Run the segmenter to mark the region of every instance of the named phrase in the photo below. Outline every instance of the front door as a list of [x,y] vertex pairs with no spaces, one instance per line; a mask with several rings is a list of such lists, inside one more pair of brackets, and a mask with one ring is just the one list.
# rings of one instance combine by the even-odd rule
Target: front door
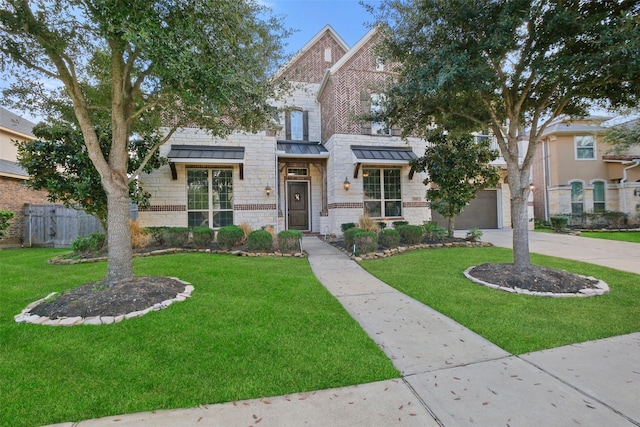
[[305,181],[288,181],[288,206],[288,213],[288,229],[291,229],[304,231],[309,230],[309,210],[308,191],[309,183]]

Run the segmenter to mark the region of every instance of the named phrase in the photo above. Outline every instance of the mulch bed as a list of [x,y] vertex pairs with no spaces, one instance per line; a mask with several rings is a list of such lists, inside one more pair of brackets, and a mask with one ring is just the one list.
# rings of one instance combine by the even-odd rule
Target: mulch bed
[[478,265],[468,272],[471,276],[482,281],[503,287],[515,289],[524,289],[532,292],[577,293],[582,289],[596,289],[598,281],[593,279],[565,271],[534,265],[521,272],[516,271],[513,264],[490,263]]
[[100,281],[86,284],[55,297],[50,301],[46,301],[38,305],[31,310],[31,314],[57,319],[59,317],[69,317],[116,316],[143,310],[163,301],[175,298],[177,294],[185,291],[185,284],[173,278],[157,276],[149,276],[145,277],[136,277],[130,280],[119,283],[110,288],[105,287]]

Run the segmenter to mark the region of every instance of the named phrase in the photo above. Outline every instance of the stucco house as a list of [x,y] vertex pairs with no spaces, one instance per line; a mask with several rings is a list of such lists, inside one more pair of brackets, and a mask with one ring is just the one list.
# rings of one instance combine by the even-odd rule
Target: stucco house
[[28,172],[17,163],[17,146],[11,141],[27,141],[35,138],[31,131],[35,124],[0,106],[0,210],[8,210],[14,212],[15,216],[11,222],[11,226],[6,230],[4,236],[0,241],[0,245],[10,245],[19,244],[24,235],[24,203],[47,203],[47,192],[31,190],[25,186],[25,182],[29,177]]
[[[423,155],[427,142],[417,138],[402,139],[394,129],[390,129],[383,123],[363,122],[357,118],[373,109],[382,83],[391,73],[375,56],[373,47],[378,34],[375,27],[351,48],[331,27],[327,25],[303,47],[278,73],[294,85],[294,89],[286,99],[274,106],[280,109],[280,131],[265,131],[255,134],[237,133],[225,138],[216,138],[199,129],[179,129],[159,150],[170,161],[167,165],[139,178],[145,189],[151,193],[150,208],[139,210],[139,220],[143,226],[208,226],[214,228],[231,224],[248,224],[253,230],[271,224],[276,230],[293,229],[324,234],[341,234],[341,223],[356,222],[365,212],[379,221],[391,222],[401,220],[418,225],[431,219],[422,174],[412,171],[408,161]],[[490,201],[472,215],[476,218],[485,217],[487,208],[495,219],[490,228],[499,228],[510,224],[508,204],[508,188],[502,183],[500,188],[492,191]]]
[[534,213],[536,218],[547,220],[554,215],[568,215],[579,216],[585,213],[596,213],[608,211],[623,212],[629,215],[630,220],[637,220],[640,213],[640,147],[622,154],[613,153],[611,147],[604,142],[602,136],[607,128],[613,126],[627,126],[639,118],[634,116],[613,118],[600,116],[591,116],[586,118],[574,119],[562,117],[550,124],[543,134],[535,159],[533,172],[534,196]]

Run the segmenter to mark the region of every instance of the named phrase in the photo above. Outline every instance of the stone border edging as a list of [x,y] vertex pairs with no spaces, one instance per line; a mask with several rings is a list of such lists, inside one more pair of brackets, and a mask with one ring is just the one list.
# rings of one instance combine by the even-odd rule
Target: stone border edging
[[[252,252],[248,252],[237,250],[221,250],[199,249],[168,248],[142,253],[134,253],[132,257],[144,257],[164,255],[178,253],[191,253],[195,252],[250,257],[294,257],[303,258],[307,256],[306,253],[302,253],[298,252],[294,253],[284,253],[279,251],[263,253]],[[58,256],[48,260],[48,264],[61,265],[65,265],[89,263],[100,262],[107,261],[107,257],[102,257],[75,259],[68,259]]]
[[353,260],[357,262],[364,260],[369,260],[389,257],[395,255],[418,249],[431,249],[457,247],[492,247],[492,244],[478,241],[474,242],[467,241],[465,242],[431,243],[424,243],[406,246],[399,246],[394,248],[386,249],[381,252],[374,252],[357,256],[352,253],[343,247],[336,247],[346,254]]
[[562,293],[544,292],[530,291],[526,289],[505,287],[483,281],[472,276],[469,272],[477,266],[473,266],[466,269],[464,272],[466,278],[477,284],[491,288],[507,292],[535,296],[558,298],[571,297],[586,297],[602,295],[609,292],[610,290],[609,286],[602,280],[589,276],[577,275],[581,277],[597,281],[596,288],[584,288],[575,293]]
[[156,304],[143,310],[136,311],[122,315],[114,316],[96,316],[83,318],[79,316],[75,317],[60,317],[56,319],[51,319],[47,317],[31,314],[31,310],[41,303],[58,294],[58,292],[53,292],[43,298],[31,303],[19,314],[13,317],[16,323],[27,323],[50,326],[100,325],[116,323],[129,319],[143,316],[151,311],[157,311],[169,307],[172,303],[183,301],[187,298],[191,297],[191,294],[195,288],[189,283],[181,280],[175,277],[170,278],[185,284],[185,290],[177,294],[175,298],[166,300]]

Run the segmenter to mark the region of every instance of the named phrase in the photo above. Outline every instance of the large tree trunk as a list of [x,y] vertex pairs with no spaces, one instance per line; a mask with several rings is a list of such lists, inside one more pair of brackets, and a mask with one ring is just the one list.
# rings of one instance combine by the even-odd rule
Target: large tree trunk
[[510,202],[513,233],[513,250],[514,268],[518,271],[522,271],[531,266],[530,257],[528,235],[528,199],[530,190],[529,185],[529,175],[528,170],[522,170],[516,166],[514,167],[508,167],[508,176],[507,180],[511,194]]
[[[108,266],[107,275],[105,279],[105,285],[111,287],[118,282],[129,279],[133,277],[133,253],[131,243],[129,220],[130,216],[130,203],[128,190],[128,186],[124,178],[120,177],[103,184],[107,194],[108,218],[107,240],[108,244]],[[111,176],[118,176],[115,173]]]

